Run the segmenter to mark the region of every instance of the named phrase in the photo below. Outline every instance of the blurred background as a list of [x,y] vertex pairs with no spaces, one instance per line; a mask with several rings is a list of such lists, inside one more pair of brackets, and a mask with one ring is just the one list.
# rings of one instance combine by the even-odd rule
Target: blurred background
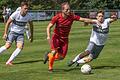
[[[83,17],[95,18],[96,14],[96,12],[97,10],[102,9],[105,11],[105,17],[109,17],[110,16],[110,12],[116,12],[118,14],[118,18],[120,18],[120,0],[25,0],[24,1],[28,1],[28,2],[30,6],[30,11],[29,11],[32,16],[34,21],[45,20],[50,20],[52,16],[54,16],[60,9],[60,4],[64,2],[69,2],[72,10],[73,10],[74,13]],[[17,8],[18,7],[20,6],[21,1],[23,1],[23,0],[0,0],[0,22],[3,21],[2,14],[3,10],[3,6],[9,6],[7,7],[11,8],[12,12],[14,12]]]

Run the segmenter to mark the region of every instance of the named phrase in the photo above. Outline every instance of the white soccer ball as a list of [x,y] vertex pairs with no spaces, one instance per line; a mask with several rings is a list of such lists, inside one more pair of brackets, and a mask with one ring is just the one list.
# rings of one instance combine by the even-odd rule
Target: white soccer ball
[[90,65],[86,64],[84,64],[81,68],[81,72],[84,74],[90,74],[92,69]]

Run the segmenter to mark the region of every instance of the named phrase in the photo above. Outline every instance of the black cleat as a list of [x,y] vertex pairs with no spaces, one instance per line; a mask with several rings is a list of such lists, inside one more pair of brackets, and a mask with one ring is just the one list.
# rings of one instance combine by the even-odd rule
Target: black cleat
[[69,67],[73,65],[75,62],[71,61],[67,63],[69,64],[68,65]]
[[80,66],[78,65],[80,64],[76,62],[75,68],[76,67]]
[[46,64],[49,58],[48,56],[49,52],[45,52],[44,56],[44,60],[43,63]]

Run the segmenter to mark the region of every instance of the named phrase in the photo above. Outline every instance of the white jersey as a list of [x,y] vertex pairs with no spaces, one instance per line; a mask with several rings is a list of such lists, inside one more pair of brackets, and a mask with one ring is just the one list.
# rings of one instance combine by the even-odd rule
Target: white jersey
[[25,27],[27,23],[27,22],[32,21],[32,19],[30,15],[28,13],[24,16],[23,17],[20,13],[20,11],[15,11],[10,17],[13,21],[11,25],[9,26],[11,27],[10,31],[12,31],[16,33],[23,34],[25,31]]
[[[93,27],[90,39],[90,42],[93,42],[97,45],[104,45],[108,37],[109,30],[110,18],[106,19],[105,19],[103,23],[102,23],[100,28],[97,24],[93,24]],[[97,21],[97,20],[96,19],[96,21]]]

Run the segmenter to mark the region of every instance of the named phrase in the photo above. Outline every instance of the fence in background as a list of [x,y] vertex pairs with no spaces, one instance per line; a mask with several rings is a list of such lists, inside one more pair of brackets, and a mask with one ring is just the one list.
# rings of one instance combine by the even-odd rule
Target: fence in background
[[[42,20],[49,20],[57,13],[61,11],[57,10],[32,10],[29,12],[31,15],[33,20],[37,21]],[[92,18],[96,18],[96,15],[97,11],[91,10],[87,11],[89,10],[73,10],[73,12],[77,15],[81,16],[82,17]],[[111,17],[110,16],[111,11],[112,12],[116,12],[119,19],[120,17],[120,10],[109,10],[105,11],[105,18]]]
[[[57,13],[61,11],[57,10],[30,10],[29,12],[32,17],[33,20],[36,21],[47,20],[49,20]],[[88,10],[90,11],[86,10],[72,10],[75,14],[80,16],[83,17],[91,18],[95,18],[97,11],[95,10]],[[110,17],[110,13],[112,12],[116,12],[118,16],[119,19],[120,17],[120,10],[106,10],[105,13],[105,18]],[[2,14],[1,13],[0,20],[2,18]],[[0,12],[2,12],[1,10]]]

